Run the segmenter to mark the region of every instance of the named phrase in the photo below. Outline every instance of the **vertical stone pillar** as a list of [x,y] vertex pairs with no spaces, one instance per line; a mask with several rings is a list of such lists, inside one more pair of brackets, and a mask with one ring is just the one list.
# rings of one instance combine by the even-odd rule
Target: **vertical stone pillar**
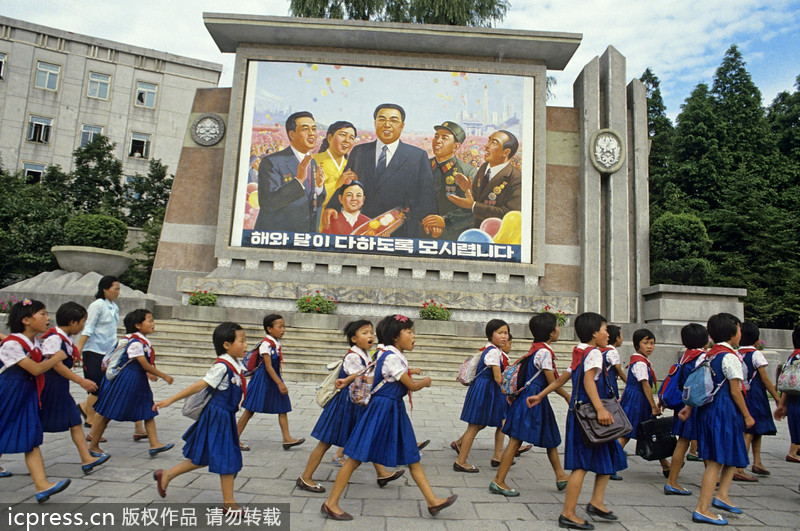
[[628,83],[627,94],[629,112],[628,155],[628,174],[633,190],[632,207],[630,213],[633,236],[633,248],[630,254],[631,267],[633,272],[631,285],[632,319],[636,322],[644,321],[643,308],[643,290],[650,286],[649,241],[649,141],[647,104],[645,87],[637,78]]

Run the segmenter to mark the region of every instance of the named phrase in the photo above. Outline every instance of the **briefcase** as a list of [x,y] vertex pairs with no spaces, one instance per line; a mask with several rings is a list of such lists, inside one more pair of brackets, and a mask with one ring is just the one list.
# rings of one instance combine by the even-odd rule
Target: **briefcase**
[[615,398],[600,399],[604,407],[612,416],[613,420],[612,424],[605,426],[598,422],[596,410],[590,402],[579,404],[573,409],[576,421],[579,427],[585,445],[589,447],[598,446],[614,440],[631,432],[632,426],[619,403]]
[[667,417],[652,418],[640,423],[637,428],[637,435],[636,454],[648,461],[652,461],[666,458],[670,458],[673,454],[677,443],[677,438],[671,433],[673,422],[673,416]]

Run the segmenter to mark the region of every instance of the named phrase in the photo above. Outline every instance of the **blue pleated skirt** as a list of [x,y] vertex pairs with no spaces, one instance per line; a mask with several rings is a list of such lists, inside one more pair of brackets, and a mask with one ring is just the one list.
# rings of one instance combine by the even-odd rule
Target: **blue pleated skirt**
[[755,421],[754,427],[746,429],[746,433],[757,435],[775,435],[777,432],[773,419],[772,413],[767,393],[758,375],[753,380],[751,386],[746,395],[745,400],[746,405],[749,412]]
[[38,412],[38,399],[35,381],[27,372],[17,367],[11,367],[0,377],[0,454],[26,453],[41,445],[43,441],[43,432]]
[[627,468],[627,458],[617,439],[603,445],[589,447],[584,444],[581,433],[573,412],[569,411],[567,417],[565,436],[564,468],[568,470],[586,470],[600,475],[613,474]]
[[235,413],[217,405],[212,399],[203,410],[198,420],[189,427],[182,437],[185,442],[183,449],[183,455],[197,466],[207,466],[210,472],[218,474],[234,474],[240,471],[242,467],[242,454],[240,448]]
[[485,371],[484,375],[478,376],[469,387],[463,405],[460,419],[465,422],[482,426],[502,427],[508,408],[507,399],[493,378],[489,377],[490,371]]
[[153,396],[147,374],[135,360],[119,372],[115,378],[110,381],[104,376],[98,392],[98,399],[94,407],[95,411],[106,418],[117,421],[131,421],[148,420],[154,418],[158,413],[151,409],[154,403]]
[[796,396],[787,396],[787,419],[791,441],[792,444],[800,444],[800,397]]
[[256,370],[247,386],[247,395],[241,408],[254,412],[276,414],[287,413],[292,410],[289,395],[285,395],[281,394],[277,384],[269,377],[263,362]]
[[699,414],[697,426],[698,454],[702,459],[707,459],[727,466],[746,467],[749,462],[744,440],[744,420],[727,390],[721,389],[715,396],[713,401],[707,405],[699,408]]
[[45,373],[45,385],[41,397],[41,407],[39,414],[43,431],[51,433],[68,431],[71,427],[81,425],[81,417],[76,404],[69,391],[69,381],[51,369]]
[[697,408],[695,408],[688,419],[684,423],[678,416],[679,410],[676,410],[673,419],[672,434],[674,435],[691,441],[697,439],[697,421],[699,416]]
[[311,434],[315,438],[322,442],[335,446],[343,447],[346,443],[360,417],[365,413],[366,408],[352,403],[347,389],[343,389],[334,395],[324,408]]
[[371,399],[364,413],[358,421],[344,447],[344,454],[358,461],[376,463],[392,468],[402,465],[420,462],[420,455],[412,425],[406,411],[403,400],[376,393]]
[[541,403],[531,408],[527,407],[526,401],[527,397],[538,394],[543,388],[537,379],[514,400],[509,409],[502,432],[509,436],[541,448],[557,448],[561,443],[561,437],[552,407],[546,396]]
[[637,382],[627,385],[621,399],[620,404],[629,420],[633,428],[631,432],[624,436],[630,439],[636,439],[637,429],[638,425],[652,416],[652,409],[649,402],[644,394],[641,382]]

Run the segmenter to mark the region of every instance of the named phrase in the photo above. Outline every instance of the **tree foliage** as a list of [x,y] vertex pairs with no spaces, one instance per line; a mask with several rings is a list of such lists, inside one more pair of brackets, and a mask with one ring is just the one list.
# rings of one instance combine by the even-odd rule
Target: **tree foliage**
[[290,13],[294,16],[305,17],[361,20],[465,26],[491,26],[493,22],[503,20],[511,4],[505,0],[290,0]]
[[128,203],[129,213],[127,217],[128,226],[143,227],[148,223],[154,220],[158,215],[162,216],[168,202],[174,178],[167,176],[167,167],[158,159],[151,159],[149,163],[149,170],[147,175],[143,176],[137,174],[131,180],[128,186]]

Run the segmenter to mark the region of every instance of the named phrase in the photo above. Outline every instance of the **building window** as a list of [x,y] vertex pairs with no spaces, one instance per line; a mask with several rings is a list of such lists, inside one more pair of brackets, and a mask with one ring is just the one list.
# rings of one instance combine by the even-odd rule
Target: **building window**
[[30,184],[40,183],[45,170],[45,164],[27,163],[23,163],[23,176],[27,179],[25,180]]
[[0,80],[4,79],[5,77],[6,64],[7,56],[5,53],[0,53]]
[[35,82],[36,87],[53,91],[57,90],[58,84],[58,79],[61,67],[58,65],[38,61],[37,64],[37,68]]
[[103,128],[99,126],[95,126],[86,124],[83,124],[82,126],[80,147],[83,147],[94,140],[94,136],[103,134]]
[[108,99],[111,76],[104,74],[89,72],[89,79],[88,90],[87,97],[106,100]]
[[157,85],[144,82],[137,82],[137,88],[135,104],[136,106],[154,109],[156,99]]
[[49,143],[50,134],[52,125],[52,119],[48,118],[31,115],[30,117],[27,138],[28,141],[40,143]]
[[129,154],[130,157],[141,158],[149,158],[150,142],[150,134],[136,133],[132,133]]

